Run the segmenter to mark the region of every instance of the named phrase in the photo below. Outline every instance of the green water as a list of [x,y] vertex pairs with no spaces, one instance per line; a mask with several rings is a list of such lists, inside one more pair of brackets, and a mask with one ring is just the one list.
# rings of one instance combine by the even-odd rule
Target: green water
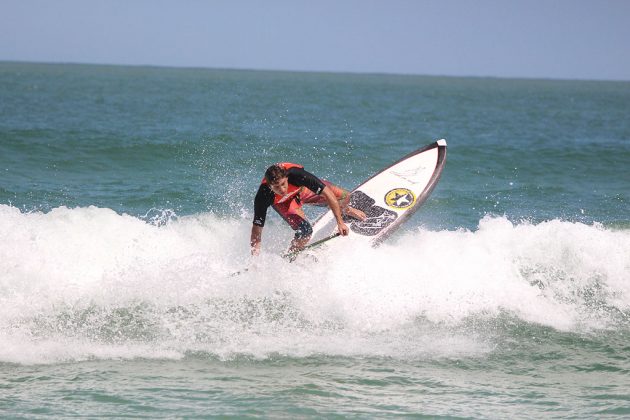
[[[630,190],[630,83],[236,71],[199,69],[0,63],[0,414],[6,418],[73,417],[208,417],[325,418],[437,417],[474,418],[626,417],[630,415],[630,229],[628,194]],[[358,249],[348,242],[318,251],[316,264],[304,258],[291,265],[278,257],[293,233],[273,214],[264,230],[263,257],[244,276],[228,276],[248,265],[253,197],[266,166],[277,161],[299,162],[313,173],[350,188],[403,155],[441,137],[448,140],[447,163],[440,182],[423,208],[380,249]]]

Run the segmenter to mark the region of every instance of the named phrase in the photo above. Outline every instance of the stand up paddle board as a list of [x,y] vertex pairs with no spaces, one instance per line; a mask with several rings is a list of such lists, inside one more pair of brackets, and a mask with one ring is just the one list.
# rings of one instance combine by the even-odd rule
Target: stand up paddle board
[[[378,245],[390,235],[417,210],[426,200],[437,184],[446,161],[446,140],[442,139],[409,154],[372,176],[352,191],[350,199],[350,206],[363,211],[368,218],[363,221],[346,217],[345,222],[350,228],[350,236],[356,241],[366,242],[374,246]],[[314,223],[311,244],[335,234],[337,225],[333,214],[330,210],[325,213]]]

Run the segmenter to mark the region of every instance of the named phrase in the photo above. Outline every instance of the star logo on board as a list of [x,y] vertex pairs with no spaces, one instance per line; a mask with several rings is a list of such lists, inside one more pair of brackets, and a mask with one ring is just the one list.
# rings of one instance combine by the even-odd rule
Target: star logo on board
[[404,209],[409,207],[413,205],[415,201],[415,196],[412,191],[406,188],[396,188],[391,190],[385,195],[384,200],[386,204],[390,207],[398,209]]

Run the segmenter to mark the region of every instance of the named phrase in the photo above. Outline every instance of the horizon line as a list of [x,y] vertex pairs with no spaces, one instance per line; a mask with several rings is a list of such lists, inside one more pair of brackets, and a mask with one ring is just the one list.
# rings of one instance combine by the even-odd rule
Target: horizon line
[[194,65],[135,64],[119,63],[91,62],[63,61],[19,60],[10,60],[0,59],[0,64],[28,64],[51,65],[90,66],[144,68],[219,71],[260,72],[275,73],[323,74],[335,75],[380,76],[419,77],[442,78],[465,79],[485,79],[508,80],[576,82],[601,82],[624,83],[630,82],[630,80],[616,79],[574,78],[541,77],[531,76],[507,76],[485,75],[461,75],[394,72],[364,71],[320,70],[284,69],[262,68],[228,67],[217,67]]

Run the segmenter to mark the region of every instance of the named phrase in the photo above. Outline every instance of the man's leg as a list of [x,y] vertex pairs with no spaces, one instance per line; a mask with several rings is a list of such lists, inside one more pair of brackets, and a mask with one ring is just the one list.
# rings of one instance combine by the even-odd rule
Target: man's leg
[[297,251],[303,249],[310,239],[313,231],[311,225],[308,221],[300,204],[293,200],[286,205],[274,205],[273,207],[291,227],[296,232],[290,246],[289,252]]
[[[326,185],[326,188],[330,188],[337,199],[341,208],[343,214],[361,220],[365,220],[366,216],[364,212],[349,206],[350,197],[350,193],[346,190],[331,183],[325,180],[321,181]],[[319,206],[323,206],[327,205],[326,199],[321,195],[317,195],[306,189],[301,195],[301,203]]]

